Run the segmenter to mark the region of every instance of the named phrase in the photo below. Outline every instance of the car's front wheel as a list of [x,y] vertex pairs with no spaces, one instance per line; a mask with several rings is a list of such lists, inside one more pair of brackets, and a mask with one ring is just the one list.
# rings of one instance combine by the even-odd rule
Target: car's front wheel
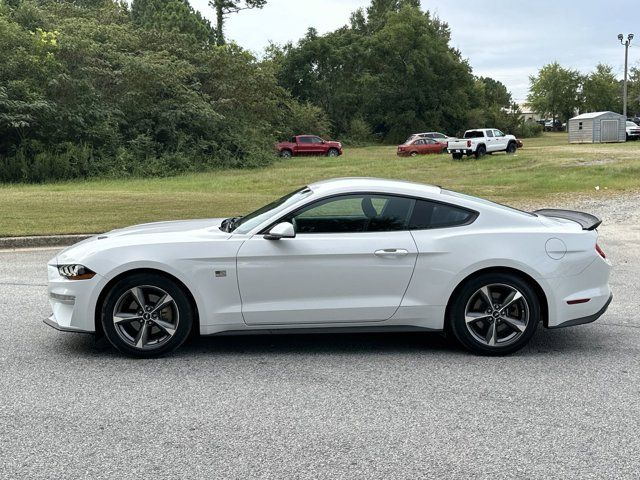
[[512,353],[523,347],[532,337],[540,320],[540,307],[539,300],[534,290],[528,283],[518,276],[507,273],[489,273],[473,278],[465,283],[452,301],[449,310],[449,325],[454,335],[463,346],[476,353],[488,355],[503,355]]
[[507,147],[506,152],[508,154],[512,154],[516,153],[517,149],[517,144],[514,142],[510,142]]
[[339,156],[339,152],[337,149],[333,148],[332,148],[328,150],[327,156],[332,157],[337,157]]
[[119,280],[108,292],[102,306],[101,321],[106,338],[116,348],[127,355],[145,358],[159,356],[175,350],[186,340],[192,328],[194,316],[193,308],[183,289],[172,280],[162,275],[146,273],[137,273]]

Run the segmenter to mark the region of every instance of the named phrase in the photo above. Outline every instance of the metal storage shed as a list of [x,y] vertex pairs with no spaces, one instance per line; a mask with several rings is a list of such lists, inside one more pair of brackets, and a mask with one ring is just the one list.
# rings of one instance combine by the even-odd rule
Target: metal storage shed
[[604,112],[599,112],[585,113],[572,118],[568,121],[569,143],[593,143],[626,142],[626,119],[623,115],[608,111]]

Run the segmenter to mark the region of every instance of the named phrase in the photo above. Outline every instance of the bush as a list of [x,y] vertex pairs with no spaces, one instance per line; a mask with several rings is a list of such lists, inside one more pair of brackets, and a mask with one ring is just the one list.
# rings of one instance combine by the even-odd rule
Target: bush
[[343,140],[344,143],[351,146],[362,146],[373,142],[373,138],[370,126],[361,118],[357,117],[351,120],[347,134]]
[[535,122],[523,122],[518,125],[513,134],[517,137],[522,138],[529,138],[538,137],[542,135],[543,131],[543,127],[539,124]]

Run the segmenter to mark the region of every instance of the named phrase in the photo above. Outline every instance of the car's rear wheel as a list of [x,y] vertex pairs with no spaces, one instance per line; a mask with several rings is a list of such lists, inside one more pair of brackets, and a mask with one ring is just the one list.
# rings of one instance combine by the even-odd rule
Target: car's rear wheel
[[289,150],[282,150],[280,153],[280,157],[285,158],[291,158],[292,156],[292,152]]
[[337,149],[333,148],[332,148],[328,150],[327,156],[330,157],[337,157],[339,156],[339,152]]
[[410,154],[411,157],[415,157],[417,156],[417,152],[416,151],[412,151]]
[[532,287],[520,277],[506,273],[489,273],[473,278],[465,283],[452,301],[449,310],[449,325],[456,338],[466,348],[476,353],[488,355],[503,355],[515,352],[524,346],[532,337],[540,320],[540,306],[538,297]]
[[481,145],[477,147],[475,154],[475,156],[477,159],[482,157],[487,153],[486,151],[486,147],[482,145]]
[[101,322],[106,337],[113,346],[127,355],[145,358],[159,356],[175,350],[186,340],[192,328],[194,316],[193,308],[187,296],[181,287],[168,278],[157,274],[139,273],[123,278],[114,285],[107,294],[101,312]]

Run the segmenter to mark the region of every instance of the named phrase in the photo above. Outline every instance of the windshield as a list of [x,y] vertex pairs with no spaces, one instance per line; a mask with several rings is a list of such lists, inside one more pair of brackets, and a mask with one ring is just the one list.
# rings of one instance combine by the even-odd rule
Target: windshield
[[304,198],[312,194],[312,190],[305,186],[304,188],[297,190],[282,197],[269,204],[264,206],[253,212],[243,217],[227,219],[221,227],[221,229],[227,221],[227,227],[225,231],[243,234],[248,232],[263,222]]

